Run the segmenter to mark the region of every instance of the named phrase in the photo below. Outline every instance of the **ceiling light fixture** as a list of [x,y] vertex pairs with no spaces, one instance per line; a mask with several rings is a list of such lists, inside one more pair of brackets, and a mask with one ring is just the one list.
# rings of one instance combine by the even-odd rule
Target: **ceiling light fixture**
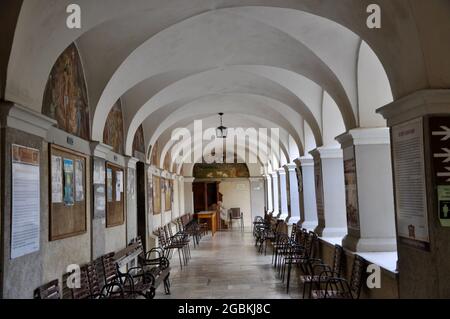
[[220,119],[220,126],[216,128],[216,137],[219,138],[223,138],[223,139],[227,138],[228,130],[228,128],[224,126],[223,125],[223,117],[224,113],[219,113]]

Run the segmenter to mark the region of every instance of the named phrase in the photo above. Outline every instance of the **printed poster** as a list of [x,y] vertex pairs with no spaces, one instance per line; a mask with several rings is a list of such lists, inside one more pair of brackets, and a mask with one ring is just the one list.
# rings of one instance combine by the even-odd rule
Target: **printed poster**
[[429,250],[429,244],[430,240],[429,235],[425,178],[424,147],[423,143],[424,139],[423,126],[422,118],[399,125],[393,127],[392,131],[394,172],[395,172],[395,180],[397,224],[398,234],[403,243],[425,250]]
[[123,185],[123,172],[121,171],[116,171],[116,201],[119,202],[121,201],[121,194],[123,191],[124,190]]
[[64,159],[64,204],[67,206],[73,206],[75,201],[74,198],[75,194],[74,173],[74,161],[70,159]]
[[40,167],[39,150],[16,145],[12,145],[12,205],[11,240],[11,259],[13,259],[38,251],[40,247]]
[[438,202],[439,216],[440,222],[443,227],[450,227],[450,185],[439,185],[438,188]]
[[103,162],[99,160],[94,160],[93,175],[93,183],[96,184],[104,184],[105,182],[105,166]]
[[62,203],[63,201],[63,177],[62,157],[58,156],[52,156],[51,162],[51,166],[52,188],[51,186],[52,192],[52,203]]
[[83,160],[76,160],[75,163],[75,201],[78,202],[83,202],[84,200],[84,177],[83,179],[84,171],[84,165]]
[[112,183],[113,173],[111,168],[107,168],[106,171],[106,184],[107,202],[112,202],[113,200],[113,185]]

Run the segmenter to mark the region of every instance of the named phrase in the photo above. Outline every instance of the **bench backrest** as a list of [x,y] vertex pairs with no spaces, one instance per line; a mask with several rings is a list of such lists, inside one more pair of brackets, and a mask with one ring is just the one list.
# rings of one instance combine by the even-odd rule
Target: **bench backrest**
[[54,280],[50,282],[49,283],[37,288],[34,293],[34,299],[60,299],[60,295],[59,282],[58,280]]
[[[88,276],[86,266],[80,268],[80,288],[70,288],[68,284],[70,277],[74,272],[70,273],[63,274],[63,294],[64,298],[71,299],[85,299],[90,298],[91,294]],[[76,283],[71,283],[74,284]]]

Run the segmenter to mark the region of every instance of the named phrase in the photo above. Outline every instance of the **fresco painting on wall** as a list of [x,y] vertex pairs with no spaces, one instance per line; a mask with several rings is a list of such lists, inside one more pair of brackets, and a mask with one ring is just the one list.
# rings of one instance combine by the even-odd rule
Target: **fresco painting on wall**
[[104,130],[103,135],[103,139],[104,143],[113,147],[114,152],[120,154],[124,154],[123,145],[123,120],[122,109],[120,99],[114,105],[110,112],[106,121]]
[[250,176],[248,168],[246,164],[242,163],[237,163],[235,164],[196,164],[194,167],[194,172],[193,174],[195,178],[249,178]]
[[145,154],[145,149],[144,134],[143,127],[141,124],[135,134],[135,136],[133,142],[133,155],[136,156],[135,153],[135,152],[139,152],[143,154]]
[[89,110],[87,92],[82,65],[78,51],[75,45],[71,44],[60,56],[56,62],[49,76],[44,95],[42,113],[47,116],[57,121],[58,128],[86,140],[90,140],[90,129]]
[[171,172],[171,166],[172,158],[170,153],[171,152],[167,153],[165,158],[164,159],[164,170]]
[[151,155],[150,163],[154,166],[159,167],[160,162],[159,159],[159,143],[158,141],[151,147],[150,151]]

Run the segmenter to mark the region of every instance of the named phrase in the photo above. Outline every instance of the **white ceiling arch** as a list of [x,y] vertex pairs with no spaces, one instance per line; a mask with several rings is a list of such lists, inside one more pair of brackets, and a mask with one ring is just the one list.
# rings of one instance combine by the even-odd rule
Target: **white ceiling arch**
[[[207,116],[196,118],[202,121],[203,125],[202,126],[203,131],[200,137],[194,134],[194,124],[192,119],[182,119],[171,127],[165,130],[158,140],[164,147],[161,151],[160,155],[161,159],[164,159],[169,151],[171,151],[172,147],[176,147],[181,150],[183,146],[187,145],[192,144],[191,149],[199,147],[197,146],[205,147],[209,141],[203,141],[203,133],[210,128],[214,134],[214,130],[217,126],[217,115],[212,116]],[[233,123],[232,127],[245,129],[252,128],[258,128],[275,127],[273,122],[252,115],[238,114],[230,114],[226,116]],[[265,132],[259,132],[256,140],[252,140],[252,136],[248,137],[244,136],[237,136],[237,143],[248,142],[257,150],[261,150],[265,154],[265,150],[259,143],[262,141],[269,141],[272,137],[271,131],[268,131],[266,135]],[[282,128],[279,128],[278,136],[272,136],[275,138],[280,139],[274,145],[278,144],[280,148],[279,150],[288,161],[290,157],[289,150],[289,133]],[[190,133],[191,140],[180,142],[172,140],[172,133],[179,128],[186,128]],[[279,160],[281,154],[277,154],[278,150],[271,148],[267,149]],[[230,141],[231,137],[230,135],[227,141]],[[268,146],[272,146],[271,142]],[[176,150],[175,154],[179,154]],[[163,161],[159,163],[162,165]]]
[[[394,93],[394,97],[398,98],[419,89],[434,87],[446,87],[450,85],[449,65],[444,62],[450,48],[450,43],[439,40],[448,37],[450,28],[439,28],[440,36],[436,36],[436,29],[429,23],[430,17],[443,26],[449,25],[448,16],[450,9],[447,1],[435,1],[431,2],[400,0],[379,0],[378,4],[383,8],[383,28],[375,32],[366,27],[366,8],[370,1],[351,0],[343,2],[334,0],[313,1],[303,0],[197,0],[193,1],[177,0],[133,0],[133,4],[120,0],[77,0],[83,11],[83,28],[79,30],[71,30],[65,27],[67,15],[65,8],[73,1],[67,0],[57,1],[24,1],[17,24],[7,70],[7,80],[5,92],[6,99],[39,111],[42,104],[42,97],[48,75],[59,54],[70,44],[88,32],[103,26],[118,35],[117,28],[132,21],[144,30],[136,15],[146,15],[147,21],[160,21],[159,31],[175,23],[204,12],[224,8],[252,6],[257,7],[276,7],[304,11],[337,22],[360,36],[373,48],[385,67]],[[129,33],[127,38],[129,46],[137,46],[144,37],[135,33]],[[100,42],[103,38],[98,37],[93,39]],[[274,22],[267,18],[269,24]],[[427,44],[422,46],[421,40]],[[442,50],[434,50],[438,46]],[[108,54],[105,60],[112,56]]]
[[[122,97],[122,101],[126,108],[124,108],[124,115],[127,145],[126,150],[130,152],[130,144],[139,125],[147,118],[159,109],[167,109],[170,113],[183,106],[203,96],[214,94],[226,94],[253,95],[270,99],[269,103],[286,110],[282,104],[287,105],[305,119],[312,129],[318,145],[322,144],[321,129],[318,123],[321,122],[320,115],[320,104],[322,91],[318,86],[302,77],[304,81],[300,81],[297,85],[293,85],[288,89],[268,77],[271,71],[277,75],[274,69],[261,69],[249,67],[248,70],[241,71],[238,67],[209,70],[193,75],[172,84],[159,91],[146,88],[153,83],[158,81],[156,77],[149,79],[145,86],[143,82],[128,92]],[[303,92],[299,86],[303,85],[307,88],[312,88],[311,96],[305,96],[310,105],[306,105],[291,89],[300,94],[308,95],[307,92]],[[104,127],[99,124],[93,133],[100,137]],[[166,84],[172,76],[166,74],[162,82]],[[286,81],[296,76],[292,73],[283,72],[292,77],[286,77]],[[159,114],[160,118],[156,123],[161,122],[166,114]],[[148,95],[152,95],[150,99],[146,100]],[[174,104],[179,100],[178,105]]]
[[108,113],[115,101],[131,88],[143,81],[157,74],[164,73],[174,70],[183,70],[187,67],[201,70],[205,69],[244,64],[251,65],[265,65],[287,69],[303,75],[317,83],[330,93],[341,109],[347,128],[355,127],[356,122],[350,101],[340,81],[328,66],[310,49],[287,34],[273,27],[256,20],[246,19],[232,12],[219,10],[199,15],[181,22],[162,31],[142,44],[129,55],[110,79],[102,93],[94,113],[93,128],[93,140],[101,139],[101,129]]
[[[283,128],[291,135],[299,147],[301,153],[303,149],[303,132],[302,127],[303,119],[296,113],[291,110],[287,107],[280,109],[286,113],[280,112],[271,105],[267,105],[267,100],[259,96],[249,95],[227,95],[214,95],[204,96],[168,114],[164,118],[159,124],[155,125],[148,141],[148,145],[153,145],[158,140],[162,133],[168,130],[171,131],[180,125],[181,121],[190,123],[192,121],[200,119],[211,115],[216,116],[216,126],[219,126],[217,113],[221,112],[225,113],[224,120],[224,124],[230,127],[235,127],[235,123],[229,117],[230,114],[244,114],[256,119],[260,118],[268,120],[275,125],[267,128]],[[132,139],[128,139],[126,145],[128,149],[132,144]],[[261,125],[255,128],[261,128]]]

